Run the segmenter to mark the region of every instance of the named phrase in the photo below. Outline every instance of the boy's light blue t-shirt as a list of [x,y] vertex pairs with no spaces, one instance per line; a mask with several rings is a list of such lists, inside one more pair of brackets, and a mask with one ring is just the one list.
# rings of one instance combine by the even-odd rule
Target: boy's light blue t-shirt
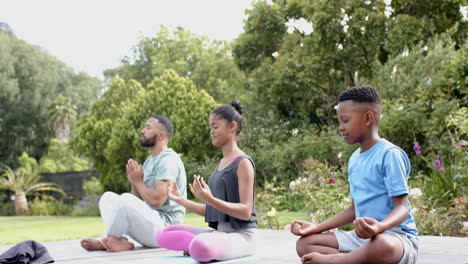
[[[355,151],[350,158],[348,164],[348,170],[351,195],[354,201],[356,217],[370,217],[380,221],[386,218],[393,210],[392,197],[409,193],[407,182],[411,167],[408,157],[404,151],[395,145],[384,139],[382,139],[370,149],[362,154],[360,148]],[[399,227],[406,233],[417,237],[418,233],[413,216],[411,213],[411,206],[408,202],[408,217]]]
[[[155,157],[151,156],[147,158],[143,165],[144,177],[143,179],[146,185],[151,188],[155,188],[155,182],[161,180],[167,180],[171,179],[176,182],[182,196],[185,198],[187,197],[186,182],[186,174],[184,165],[178,154],[170,148],[167,148]],[[168,198],[160,208],[155,208],[148,204],[151,207],[159,212],[162,219],[165,221],[166,225],[175,225],[183,223],[185,214],[185,208],[174,201]]]

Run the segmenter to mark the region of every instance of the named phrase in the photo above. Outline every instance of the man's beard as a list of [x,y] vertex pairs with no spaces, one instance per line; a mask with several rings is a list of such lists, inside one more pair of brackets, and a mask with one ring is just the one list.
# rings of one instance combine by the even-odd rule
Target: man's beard
[[155,146],[155,145],[157,141],[157,136],[154,136],[150,138],[146,138],[143,136],[141,137],[143,137],[140,141],[140,145],[144,147],[151,147]]

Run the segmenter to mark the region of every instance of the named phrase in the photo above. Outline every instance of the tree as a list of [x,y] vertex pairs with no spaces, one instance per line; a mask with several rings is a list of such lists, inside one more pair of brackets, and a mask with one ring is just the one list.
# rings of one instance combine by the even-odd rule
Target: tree
[[[234,43],[234,51],[235,61],[242,70],[248,74],[249,84],[256,105],[266,114],[264,109],[277,113],[280,118],[290,122],[293,128],[304,124],[313,124],[321,128],[333,122],[337,95],[347,87],[362,84],[371,84],[378,71],[377,65],[386,63],[389,57],[406,52],[421,41],[424,45],[434,35],[460,24],[454,36],[464,29],[466,25],[459,14],[460,1],[443,1],[444,5],[439,5],[432,1],[419,1],[415,3],[403,4],[409,1],[391,1],[391,7],[382,0],[374,1],[363,1],[359,0],[341,1],[318,0],[318,1],[277,0],[275,1],[258,1],[252,6],[244,25],[244,31]],[[289,25],[294,21],[303,20],[310,33]],[[426,5],[431,12],[421,11]]]
[[47,154],[40,159],[39,166],[39,173],[47,173],[68,172],[72,171],[74,172],[81,171],[85,171],[90,169],[90,165],[87,160],[80,158],[73,153],[68,142],[63,142],[59,140],[54,138],[50,142]]
[[14,192],[15,198],[14,202],[15,206],[15,214],[18,216],[26,215],[29,210],[27,198],[28,194],[41,191],[52,191],[57,192],[63,195],[66,195],[59,185],[53,183],[41,182],[40,183],[41,177],[37,172],[37,163],[34,158],[30,158],[26,153],[23,153],[20,159],[20,163],[22,163],[21,168],[15,171],[5,165],[5,169],[4,173],[0,179],[0,189],[5,189]]
[[24,151],[36,158],[40,158],[46,152],[50,139],[54,136],[54,132],[51,128],[47,109],[49,102],[54,100],[59,94],[70,98],[73,105],[78,105],[78,115],[87,111],[91,103],[97,96],[103,84],[97,79],[83,73],[75,74],[72,69],[49,54],[39,47],[33,46],[22,40],[18,39],[11,33],[0,29],[0,78],[0,146],[0,162],[13,168],[19,166],[16,157]]
[[217,100],[222,102],[232,100],[237,94],[238,96],[244,81],[243,74],[237,68],[233,61],[230,51],[230,45],[224,41],[211,40],[204,36],[199,36],[179,27],[172,30],[162,25],[155,37],[143,37],[134,48],[133,55],[122,60],[122,65],[114,69],[107,70],[104,75],[108,78],[118,77],[127,80],[133,79],[141,83],[145,88],[155,77],[159,77],[168,69],[172,69],[180,75],[193,81],[197,89],[203,89]]
[[53,101],[49,105],[48,109],[49,115],[49,119],[52,123],[55,131],[55,135],[57,139],[63,142],[67,142],[70,136],[71,128],[70,129],[71,122],[75,121],[77,113],[76,112],[76,107],[71,103],[71,99],[60,95]]
[[110,89],[93,105],[91,113],[85,116],[78,124],[71,142],[75,150],[91,159],[96,167],[105,189],[120,192],[128,191],[128,186],[125,174],[125,164],[130,157],[142,163],[148,156],[147,150],[139,145],[140,132],[147,119],[158,114],[168,117],[173,123],[175,128],[175,134],[169,145],[177,152],[195,159],[200,160],[213,153],[214,149],[209,142],[209,131],[207,122],[210,111],[218,105],[212,97],[203,90],[198,90],[190,79],[181,77],[174,70],[168,70],[156,78],[145,89],[136,81],[126,81],[119,79],[114,79]]

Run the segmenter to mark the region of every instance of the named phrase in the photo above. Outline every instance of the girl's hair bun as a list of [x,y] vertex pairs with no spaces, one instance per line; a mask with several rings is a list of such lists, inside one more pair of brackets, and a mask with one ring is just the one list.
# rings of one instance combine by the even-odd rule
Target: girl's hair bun
[[244,109],[239,100],[237,99],[233,100],[230,104],[240,115],[242,115],[244,111]]

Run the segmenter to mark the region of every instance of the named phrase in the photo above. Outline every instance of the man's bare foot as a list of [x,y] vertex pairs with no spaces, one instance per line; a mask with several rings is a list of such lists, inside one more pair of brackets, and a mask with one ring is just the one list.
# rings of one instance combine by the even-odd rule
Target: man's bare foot
[[106,251],[115,252],[130,250],[134,249],[134,244],[128,241],[127,239],[123,238],[118,238],[110,236],[109,237],[103,238],[102,240],[103,246],[108,250]]
[[81,239],[80,242],[81,245],[85,250],[92,251],[106,250],[106,249],[103,245],[100,240],[92,238],[83,238],[85,239]]

